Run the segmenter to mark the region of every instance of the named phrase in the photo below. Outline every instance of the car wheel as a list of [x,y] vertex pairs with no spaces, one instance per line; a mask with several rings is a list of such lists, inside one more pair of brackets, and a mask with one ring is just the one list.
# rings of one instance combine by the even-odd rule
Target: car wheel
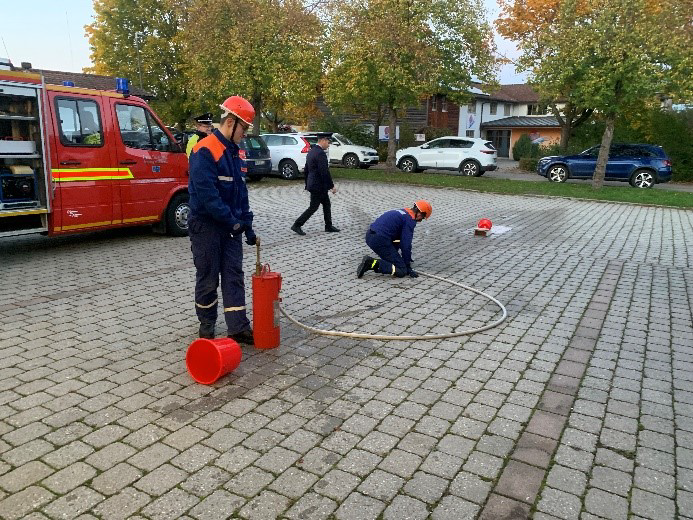
[[566,167],[562,165],[555,165],[550,168],[547,176],[549,181],[561,183],[567,181],[568,175]]
[[284,160],[279,165],[279,172],[281,176],[285,179],[290,180],[295,179],[298,175],[298,168],[296,164],[293,160]]
[[173,197],[167,208],[165,217],[166,223],[166,230],[169,235],[174,236],[184,236],[188,235],[188,221],[190,213],[189,196],[187,193],[182,193]]
[[629,181],[632,186],[638,188],[652,188],[656,181],[655,176],[653,172],[649,170],[640,169],[635,171],[631,176]]
[[465,161],[461,164],[459,169],[460,173],[466,176],[480,176],[481,172],[479,164],[474,161],[469,160]]
[[418,166],[416,160],[410,157],[406,157],[400,160],[399,167],[403,172],[411,173],[416,172]]
[[343,163],[346,168],[348,168],[355,169],[359,167],[359,162],[360,162],[358,158],[355,154],[346,154],[344,158],[343,159]]

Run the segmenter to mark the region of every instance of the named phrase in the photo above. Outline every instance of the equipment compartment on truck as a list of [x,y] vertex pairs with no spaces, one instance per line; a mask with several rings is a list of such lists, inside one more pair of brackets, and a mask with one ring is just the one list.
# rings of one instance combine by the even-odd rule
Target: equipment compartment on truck
[[14,75],[10,72],[0,73],[0,216],[14,217],[0,219],[0,235],[7,234],[35,233],[48,230],[47,215],[49,211],[49,200],[45,169],[45,150],[43,133],[41,108],[42,84],[40,76],[30,74]]

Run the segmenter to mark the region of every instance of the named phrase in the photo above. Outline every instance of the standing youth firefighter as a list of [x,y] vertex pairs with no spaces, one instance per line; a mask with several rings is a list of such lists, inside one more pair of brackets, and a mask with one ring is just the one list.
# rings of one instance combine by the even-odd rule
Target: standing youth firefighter
[[[365,272],[372,270],[377,273],[387,274],[398,277],[410,276],[418,277],[417,273],[411,267],[412,258],[411,253],[413,233],[417,223],[430,217],[432,210],[431,204],[424,200],[418,200],[411,209],[399,209],[387,211],[375,220],[370,226],[365,238],[367,244],[381,259],[376,259],[370,256],[364,256],[357,270],[357,277],[361,278]],[[401,255],[397,250],[401,248]]]
[[193,147],[202,139],[210,135],[213,129],[212,121],[214,116],[210,113],[206,113],[195,118],[196,124],[196,129],[193,135],[189,139],[186,146],[186,153],[188,157],[190,157]]
[[217,290],[220,276],[224,315],[229,337],[240,343],[253,344],[253,338],[245,308],[245,291],[242,267],[242,234],[245,233],[246,244],[256,245],[256,236],[252,228],[253,213],[249,209],[248,193],[241,171],[241,160],[239,156],[239,143],[256,115],[252,105],[242,97],[232,96],[224,101],[219,129],[198,142],[193,148],[190,158],[190,177],[189,182],[190,204],[189,232],[196,273],[195,302],[197,315],[200,322],[199,336],[205,338],[213,338],[217,314]]

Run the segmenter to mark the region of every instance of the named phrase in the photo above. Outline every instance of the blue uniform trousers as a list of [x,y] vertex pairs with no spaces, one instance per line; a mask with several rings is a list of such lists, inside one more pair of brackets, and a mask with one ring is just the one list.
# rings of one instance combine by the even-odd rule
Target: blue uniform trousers
[[212,324],[216,323],[218,302],[217,289],[220,277],[225,320],[230,334],[234,334],[249,328],[250,324],[246,315],[244,277],[242,267],[242,235],[232,236],[213,221],[208,219],[191,217],[189,221],[189,232],[194,263],[196,270],[196,282],[195,293],[196,311],[199,321],[204,324]]
[[380,258],[378,269],[379,273],[393,275],[399,277],[404,277],[407,273],[407,267],[402,257],[399,253],[397,248],[390,239],[369,229],[366,233],[366,243]]

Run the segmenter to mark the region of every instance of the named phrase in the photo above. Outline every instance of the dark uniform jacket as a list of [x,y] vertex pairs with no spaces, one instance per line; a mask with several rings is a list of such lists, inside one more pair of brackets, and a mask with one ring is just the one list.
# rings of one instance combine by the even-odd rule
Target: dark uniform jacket
[[335,186],[334,185],[329,171],[327,154],[319,145],[312,145],[310,150],[307,155],[306,159],[305,174],[305,189],[311,192],[326,193]]
[[387,211],[379,217],[371,224],[370,229],[374,232],[385,237],[390,241],[394,241],[399,240],[402,253],[402,258],[408,268],[411,263],[411,254],[413,235],[417,222],[409,209],[398,209]]
[[241,163],[238,146],[224,137],[219,130],[214,130],[212,134],[199,141],[194,147],[190,157],[189,200],[191,216],[213,220],[226,231],[236,234],[243,231],[243,227],[250,228],[254,214],[249,210],[248,192],[241,170]]

